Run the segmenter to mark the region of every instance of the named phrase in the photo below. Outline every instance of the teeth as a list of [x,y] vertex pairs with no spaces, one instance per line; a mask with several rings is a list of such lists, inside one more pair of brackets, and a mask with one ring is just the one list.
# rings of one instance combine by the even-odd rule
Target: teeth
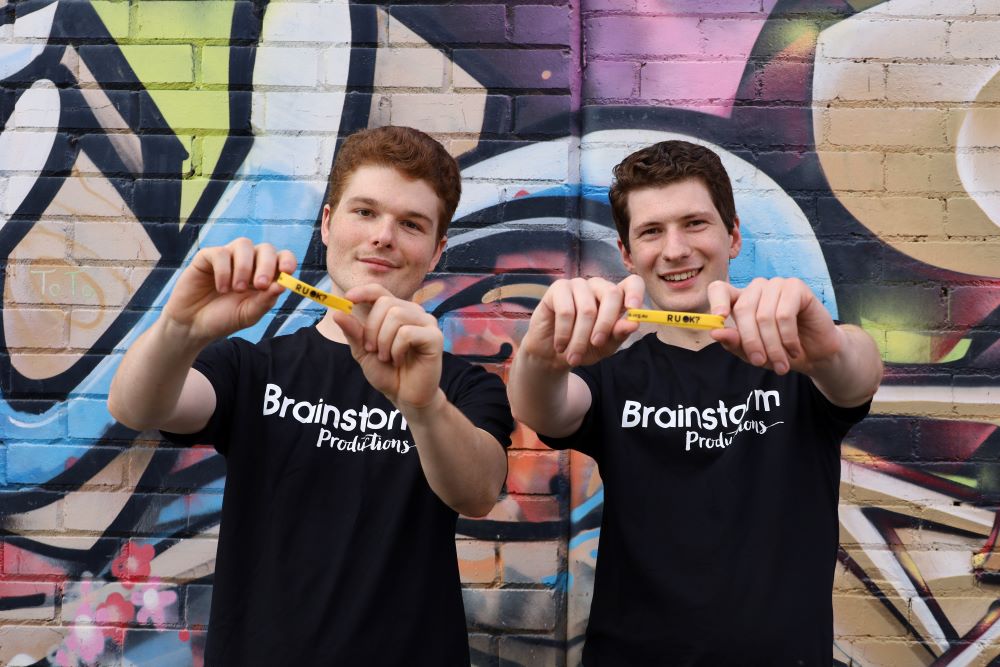
[[692,277],[697,274],[697,270],[694,270],[686,272],[672,275],[668,276],[664,276],[664,279],[671,282],[682,281]]

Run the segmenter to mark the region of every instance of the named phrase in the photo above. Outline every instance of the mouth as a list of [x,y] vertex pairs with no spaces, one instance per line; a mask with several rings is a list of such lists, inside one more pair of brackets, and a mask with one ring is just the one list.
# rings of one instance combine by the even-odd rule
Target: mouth
[[682,282],[690,279],[696,276],[700,273],[701,269],[692,269],[692,270],[660,275],[661,279],[667,282]]
[[394,263],[379,257],[363,257],[357,259],[362,263],[388,269],[394,269],[399,267]]

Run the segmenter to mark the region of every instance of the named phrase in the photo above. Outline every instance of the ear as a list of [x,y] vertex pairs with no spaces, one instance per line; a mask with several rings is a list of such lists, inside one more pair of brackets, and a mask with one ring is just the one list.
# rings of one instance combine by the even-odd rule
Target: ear
[[618,248],[625,266],[628,271],[633,274],[635,273],[635,269],[629,249],[627,249],[620,238],[617,241]]
[[332,210],[329,204],[325,204],[323,208],[321,222],[321,237],[322,241],[325,246],[329,246],[329,231],[330,221],[332,214]]
[[740,230],[740,222],[738,216],[734,218],[734,223],[732,231],[730,232],[731,240],[729,258],[733,259],[737,257],[741,249],[742,243],[742,236]]
[[428,268],[428,272],[434,270],[438,263],[442,255],[447,243],[447,236],[443,236],[437,243],[437,246]]

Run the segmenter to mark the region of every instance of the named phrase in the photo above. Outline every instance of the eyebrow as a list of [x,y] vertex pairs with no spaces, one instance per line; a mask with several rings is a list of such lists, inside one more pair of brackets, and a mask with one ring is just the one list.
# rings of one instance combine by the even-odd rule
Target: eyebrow
[[[675,219],[682,222],[691,220],[711,218],[713,214],[708,210],[698,210],[684,215]],[[660,216],[655,216],[648,219],[639,221],[633,224],[640,226],[650,224],[661,224],[665,221]]]
[[[361,204],[375,208],[379,208],[380,204],[377,200],[367,197],[354,196],[347,200],[347,205],[357,204]],[[422,220],[433,226],[434,222],[430,217],[417,211],[409,211],[404,213],[401,217],[408,218],[417,218]]]

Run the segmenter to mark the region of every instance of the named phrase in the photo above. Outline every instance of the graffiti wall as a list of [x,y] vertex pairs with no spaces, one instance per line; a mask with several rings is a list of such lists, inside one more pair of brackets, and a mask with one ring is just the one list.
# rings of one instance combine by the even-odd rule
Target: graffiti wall
[[[540,0],[495,4],[258,0],[0,0],[0,665],[201,665],[225,472],[224,462],[208,447],[180,448],[114,423],[104,406],[109,383],[124,349],[154,321],[179,271],[199,247],[244,236],[285,246],[303,260],[302,278],[322,286],[326,280],[316,222],[338,138],[358,128],[390,123],[416,126],[440,138],[463,166],[464,192],[444,258],[417,297],[440,319],[449,350],[504,374],[540,293],[558,276],[623,276],[606,195],[612,166],[640,145],[682,137],[717,149],[734,180],[745,248],[731,268],[737,285],[757,276],[796,275],[807,282],[836,317],[869,330],[888,364],[871,416],[843,445],[833,658],[840,665],[1000,665],[1000,231],[1000,3],[996,0]],[[516,433],[504,497],[484,520],[460,519],[457,540],[474,665],[578,665],[599,541],[602,492],[598,471],[583,455],[551,452],[522,428]],[[317,308],[290,295],[244,337],[252,340],[297,329],[319,316]]]

